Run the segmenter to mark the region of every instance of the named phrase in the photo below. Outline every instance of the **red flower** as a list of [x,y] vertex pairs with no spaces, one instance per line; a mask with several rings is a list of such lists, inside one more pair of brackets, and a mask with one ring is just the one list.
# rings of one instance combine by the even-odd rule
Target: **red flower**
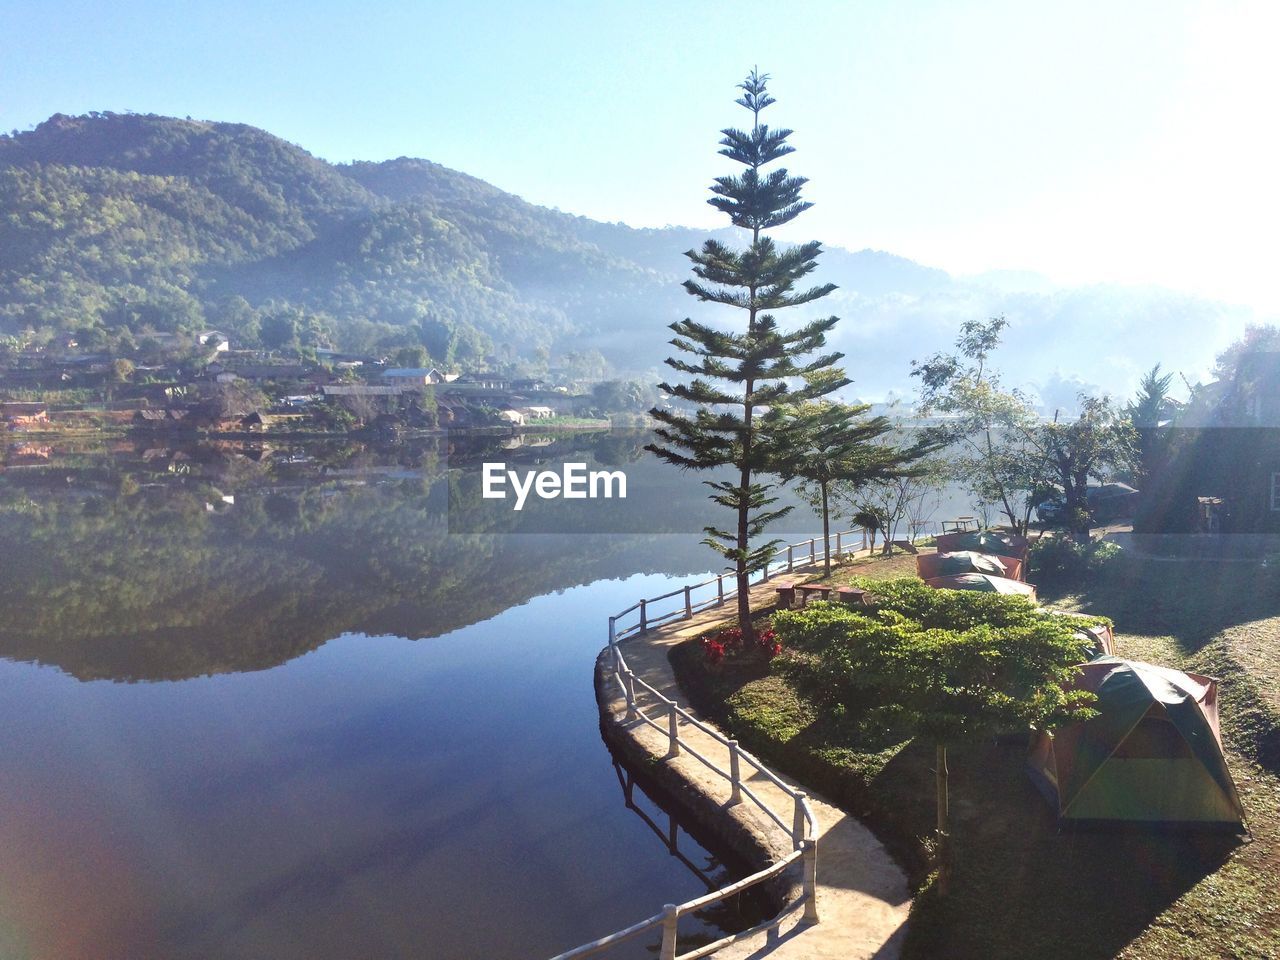
[[707,663],[711,665],[716,665],[722,662],[725,656],[725,646],[716,637],[705,637],[702,642],[704,651],[704,656]]

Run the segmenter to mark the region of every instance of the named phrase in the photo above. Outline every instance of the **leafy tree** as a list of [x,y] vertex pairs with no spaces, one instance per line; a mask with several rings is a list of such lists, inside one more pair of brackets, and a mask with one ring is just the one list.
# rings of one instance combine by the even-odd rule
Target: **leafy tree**
[[592,389],[592,398],[595,406],[601,413],[643,411],[650,407],[657,399],[656,390],[651,385],[632,380],[606,380],[594,385]]
[[[845,404],[827,400],[805,402],[791,409],[780,437],[784,446],[778,455],[778,470],[783,479],[798,481],[798,492],[814,506],[822,519],[824,546],[824,574],[831,574],[830,519],[833,489],[844,490],[849,495],[875,482],[885,482],[910,474],[910,464],[924,454],[921,448],[904,449],[889,443],[877,442],[894,429],[885,416],[866,417],[870,404]],[[829,367],[811,380],[823,378],[843,379],[843,371]]]
[[421,345],[413,345],[400,348],[391,355],[392,364],[397,367],[419,369],[427,366],[430,359],[426,348]]
[[1038,608],[1025,598],[963,591],[933,590],[913,577],[884,581],[859,581],[874,594],[873,609],[865,614],[839,604],[820,604],[775,615],[774,626],[787,652],[776,662],[804,696],[820,707],[862,719],[870,727],[895,730],[934,743],[936,754],[935,783],[940,891],[945,894],[950,872],[948,746],[995,732],[1036,727],[1045,729],[1088,715],[1092,694],[1067,689],[1089,645],[1076,634],[1077,626]]
[[[910,531],[913,535],[917,526],[923,525],[937,508],[939,492],[946,481],[946,471],[942,462],[935,458],[926,458],[909,467],[892,470],[861,483],[838,483],[833,491],[838,503],[848,510],[853,523],[872,531],[872,549],[875,545],[875,531],[883,534],[883,554],[893,553],[893,541],[898,538],[898,530],[903,521],[907,522]],[[914,460],[923,456],[925,447],[915,447],[902,453]]]
[[134,372],[135,368],[133,362],[125,358],[117,358],[112,362],[111,369],[111,379],[113,383],[124,383],[130,380]]
[[294,311],[279,311],[264,317],[260,326],[260,340],[268,349],[281,350],[297,345],[299,328],[298,319]]
[[80,349],[89,352],[101,351],[107,348],[110,340],[108,332],[102,326],[91,324],[79,328],[75,332],[75,338]]
[[1009,322],[1002,316],[987,320],[964,322],[953,353],[938,353],[923,361],[912,361],[912,375],[921,379],[921,415],[942,414],[945,421],[931,430],[939,443],[953,446],[955,454],[951,459],[953,476],[983,503],[996,503],[1014,532],[1025,535],[1042,483],[1036,469],[1037,457],[1027,438],[1037,420],[1026,397],[1017,390],[1003,390],[998,374],[989,368],[988,361]]
[[1243,359],[1252,355],[1280,352],[1280,327],[1270,324],[1257,325],[1251,324],[1246,329],[1245,334],[1217,356],[1213,375],[1219,380],[1228,382],[1232,381],[1239,375]]
[[665,362],[693,380],[659,386],[665,393],[696,408],[692,415],[678,410],[654,408],[659,442],[646,447],[665,461],[685,469],[706,470],[733,468],[735,479],[706,481],[713,501],[736,514],[734,529],[707,526],[705,542],[735,566],[739,624],[746,638],[753,636],[748,595],[750,575],[770,562],[778,541],[753,544],[770,522],[784,516],[788,509],[769,509],[776,500],[759,477],[776,467],[785,407],[817,399],[847,384],[842,377],[813,379],[794,389],[788,384],[835,364],[840,353],[811,356],[825,347],[825,335],[837,321],[835,316],[810,322],[791,332],[780,331],[772,311],[815,301],[835,289],[829,284],[798,291],[795,284],[814,270],[822,246],[814,241],[783,250],[762,232],[790,222],[811,205],[799,198],[805,178],[790,176],[783,167],[764,174],[762,169],[794,150],[786,142],[791,130],[773,130],[760,122],[760,113],[775,101],[766,91],[768,77],[753,70],[739,87],[744,93],[736,102],[752,114],[751,130],[724,129],[720,153],[745,167],[743,174],[716,177],[709,203],[727,215],[734,226],[750,232],[751,245],[740,253],[711,238],[698,251],[688,251],[696,280],[684,281],[685,290],[700,301],[726,306],[746,313],[745,330],[729,331],[687,318],[670,326],[677,336],[670,342],[682,354]]
[[1158,363],[1142,377],[1137,394],[1126,408],[1126,413],[1136,433],[1139,471],[1144,478],[1154,477],[1167,462],[1168,448],[1168,423],[1175,417],[1182,405],[1169,394],[1174,374],[1161,374],[1161,365]]
[[1088,397],[1081,395],[1081,412],[1077,420],[1060,422],[1057,417],[1050,423],[1042,425],[1035,433],[1034,442],[1048,469],[1052,470],[1056,484],[1063,492],[1067,511],[1069,536],[1078,544],[1089,543],[1091,519],[1087,498],[1088,479],[1106,480],[1112,471],[1133,466],[1136,450],[1136,434],[1128,417],[1107,398]]
[[1175,374],[1161,374],[1161,364],[1157,363],[1140,380],[1138,392],[1126,409],[1130,419],[1136,428],[1153,428],[1172,418],[1180,405],[1170,394],[1170,388]]
[[218,420],[245,416],[258,411],[266,406],[266,400],[261,390],[251,385],[241,382],[218,384],[210,388],[197,407],[199,413],[213,420]]
[[147,335],[142,338],[138,345],[138,352],[142,359],[150,363],[154,363],[162,359],[165,351],[161,342],[153,336]]

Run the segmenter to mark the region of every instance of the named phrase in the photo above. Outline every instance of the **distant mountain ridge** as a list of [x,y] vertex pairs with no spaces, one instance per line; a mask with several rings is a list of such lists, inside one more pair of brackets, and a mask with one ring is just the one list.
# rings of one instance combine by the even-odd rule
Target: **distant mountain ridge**
[[[711,309],[694,303],[678,285],[688,273],[683,251],[700,244],[709,232],[685,228],[637,229],[541,208],[474,177],[419,158],[334,165],[255,127],[148,115],[98,113],[77,117],[56,115],[30,131],[0,137],[0,334],[71,332],[106,343],[135,341],[147,333],[217,327],[250,344],[262,335],[263,321],[284,311],[293,318],[301,344],[380,353],[421,342],[436,361],[471,363],[599,352],[618,370],[645,371],[668,354],[666,323]],[[1071,393],[1081,382],[1124,391],[1138,371],[1158,361],[1193,375],[1253,317],[1242,310],[1156,290],[1104,287],[1067,290],[958,278],[891,254],[828,247],[820,275],[841,289],[817,306],[843,317],[836,336],[860,393],[870,398],[909,388],[909,361],[948,345],[962,321],[1004,312],[1013,325],[999,364],[1046,395]],[[713,233],[733,241],[734,230]]]

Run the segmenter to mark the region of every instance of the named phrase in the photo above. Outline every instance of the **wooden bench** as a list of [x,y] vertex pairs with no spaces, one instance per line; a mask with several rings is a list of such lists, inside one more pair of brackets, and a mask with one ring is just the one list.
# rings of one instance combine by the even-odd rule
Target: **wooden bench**
[[822,599],[829,599],[831,593],[834,588],[830,585],[814,583],[798,584],[795,588],[801,600],[801,607],[807,602],[808,598],[814,595],[818,595]]
[[795,606],[796,592],[796,585],[790,582],[783,583],[776,587],[776,591],[778,598],[778,606],[783,609],[791,609]]
[[836,589],[836,596],[839,601],[855,606],[868,606],[867,599],[868,595],[868,591],[863,589],[850,586],[844,586]]

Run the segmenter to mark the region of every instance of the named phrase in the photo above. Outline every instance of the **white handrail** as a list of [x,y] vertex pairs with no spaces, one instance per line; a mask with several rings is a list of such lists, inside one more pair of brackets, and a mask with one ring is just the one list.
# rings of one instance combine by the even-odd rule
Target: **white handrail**
[[[554,960],[581,960],[653,927],[661,926],[664,932],[658,960],[696,960],[751,935],[774,927],[802,905],[805,923],[818,923],[816,888],[816,845],[817,821],[806,794],[791,787],[752,755],[665,696],[629,669],[618,641],[662,623],[691,618],[695,613],[734,598],[738,591],[724,592],[724,574],[653,598],[646,598],[609,618],[610,672],[627,703],[628,719],[637,719],[670,738],[670,757],[687,754],[730,783],[734,800],[746,797],[792,838],[793,853],[736,882],[679,905],[666,904],[663,911],[622,930],[555,956]],[[804,862],[801,899],[784,907],[775,917],[747,931],[725,937],[686,954],[676,955],[678,918],[775,877],[801,858]],[[743,782],[739,761],[744,760],[794,801],[792,825],[788,830],[785,820]],[[678,723],[682,720],[730,750],[730,771],[724,770],[680,740]],[[783,569],[817,565],[816,537],[787,547],[788,560],[781,563]],[[656,700],[667,712],[666,727],[648,715],[636,702],[636,687]],[[649,604],[681,596],[682,607],[650,617]],[[716,597],[693,603],[690,592],[716,584]],[[639,610],[639,623],[620,628],[619,620]],[[794,547],[808,547],[808,560],[794,561]],[[842,531],[834,535],[838,559],[844,537],[855,531]],[[767,582],[771,573],[767,563],[756,582]],[[832,541],[827,539],[823,553],[824,558]]]
[[[729,571],[712,578],[651,598],[646,598],[613,616],[617,640],[677,620],[690,619],[694,614],[715,606],[719,606],[737,598],[736,575]],[[780,547],[779,551],[789,553],[789,559],[773,561],[749,576],[748,584],[766,582],[778,574],[817,565],[830,549],[833,559],[837,559],[846,550],[845,537],[860,536],[862,546],[853,549],[866,549],[865,530],[840,530],[828,537],[822,553],[817,552],[816,543],[823,537],[815,537]],[[682,598],[680,603],[661,613],[655,613],[651,605],[676,597]],[[716,589],[713,596],[693,601],[692,593],[715,585]],[[621,620],[638,610],[640,615],[636,622],[623,626]],[[794,557],[795,549],[807,550],[808,556]],[[731,584],[726,591],[726,580]]]

